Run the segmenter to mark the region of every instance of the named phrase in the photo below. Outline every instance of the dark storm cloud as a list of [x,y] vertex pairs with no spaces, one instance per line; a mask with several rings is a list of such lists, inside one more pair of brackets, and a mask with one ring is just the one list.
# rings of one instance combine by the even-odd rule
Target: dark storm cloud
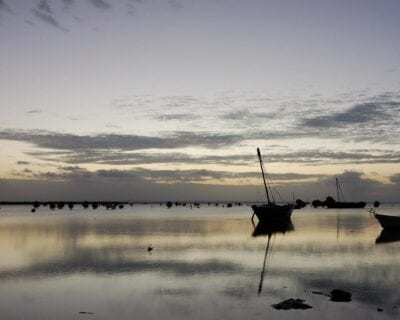
[[45,23],[60,30],[64,31],[68,31],[66,28],[61,25],[54,15],[54,13],[49,3],[45,0],[41,0],[36,7],[32,9],[33,14],[40,20]]
[[90,3],[95,7],[99,9],[101,9],[106,10],[111,8],[111,4],[106,1],[102,0],[89,0]]
[[39,147],[44,148],[63,150],[105,149],[137,150],[154,148],[165,149],[188,147],[193,146],[214,148],[217,147],[231,145],[242,140],[239,135],[229,134],[221,134],[209,132],[203,132],[199,133],[180,131],[166,134],[162,137],[131,135],[109,134],[92,135],[94,136],[67,134],[43,131],[21,131],[11,130],[9,131],[0,131],[0,139],[29,142]]

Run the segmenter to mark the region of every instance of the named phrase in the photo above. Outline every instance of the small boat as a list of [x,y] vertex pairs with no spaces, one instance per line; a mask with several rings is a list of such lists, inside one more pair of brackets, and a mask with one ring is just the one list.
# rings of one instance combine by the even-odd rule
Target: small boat
[[325,206],[330,209],[330,208],[347,209],[363,208],[366,206],[366,202],[360,201],[362,202],[349,202],[341,201],[340,197],[340,193],[344,199],[343,194],[338,179],[336,178],[337,199],[337,201],[332,198],[333,197],[328,197],[325,201]]
[[255,214],[259,221],[275,222],[280,221],[286,221],[290,219],[293,209],[293,204],[286,204],[280,205],[276,204],[273,198],[271,187],[267,181],[265,176],[265,172],[261,155],[260,149],[257,147],[257,154],[259,159],[263,181],[266,193],[267,199],[267,203],[259,205],[252,205],[253,212],[252,220]]
[[400,233],[398,230],[394,229],[382,229],[382,230],[375,242],[377,244],[390,243],[400,241]]
[[373,213],[375,217],[379,222],[384,229],[395,229],[400,231],[400,216],[394,216],[378,214],[374,212],[375,213]]

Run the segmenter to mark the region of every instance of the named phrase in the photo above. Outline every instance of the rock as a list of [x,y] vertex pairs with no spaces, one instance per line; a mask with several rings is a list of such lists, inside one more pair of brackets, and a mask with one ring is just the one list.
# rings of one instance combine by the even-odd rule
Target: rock
[[153,249],[152,245],[150,245],[149,247],[148,245],[147,252],[151,252]]
[[272,307],[278,310],[282,310],[299,309],[308,309],[312,308],[311,306],[304,303],[305,300],[299,299],[288,299],[276,304],[272,305]]
[[320,291],[312,291],[312,294],[321,295],[326,295],[324,292]]
[[377,308],[378,313],[379,312],[382,312],[384,310],[380,308]]
[[79,314],[85,314],[94,315],[94,313],[92,312],[84,311],[80,311]]
[[331,299],[329,300],[336,302],[350,302],[351,300],[351,293],[339,289],[335,289],[330,292],[331,296]]

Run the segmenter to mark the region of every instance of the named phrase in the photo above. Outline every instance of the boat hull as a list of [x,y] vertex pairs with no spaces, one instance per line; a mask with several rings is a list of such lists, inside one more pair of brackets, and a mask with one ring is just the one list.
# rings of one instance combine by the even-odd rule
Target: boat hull
[[336,202],[332,203],[326,204],[326,206],[328,209],[335,208],[344,209],[365,208],[366,204],[366,202]]
[[293,210],[293,205],[289,204],[285,205],[279,205],[265,204],[263,205],[253,205],[252,208],[255,214],[260,222],[284,222],[289,221]]
[[386,228],[382,229],[381,233],[376,240],[376,244],[387,243],[395,242],[400,241],[400,234],[399,230],[393,229],[384,229]]
[[390,216],[386,215],[378,214],[375,213],[375,217],[379,222],[384,229],[393,229],[400,230],[400,217],[394,216]]

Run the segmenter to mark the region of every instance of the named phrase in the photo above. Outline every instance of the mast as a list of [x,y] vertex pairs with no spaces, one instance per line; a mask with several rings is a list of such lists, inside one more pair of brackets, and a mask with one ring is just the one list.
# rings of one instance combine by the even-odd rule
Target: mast
[[337,193],[337,201],[340,202],[339,187],[338,177],[337,179],[336,177],[336,187],[337,191],[336,189]]
[[261,156],[260,150],[261,149],[257,148],[257,152],[260,164],[263,180],[267,197],[268,203],[269,204],[271,204],[270,198],[268,190],[268,188],[265,177],[264,171],[263,164]]

